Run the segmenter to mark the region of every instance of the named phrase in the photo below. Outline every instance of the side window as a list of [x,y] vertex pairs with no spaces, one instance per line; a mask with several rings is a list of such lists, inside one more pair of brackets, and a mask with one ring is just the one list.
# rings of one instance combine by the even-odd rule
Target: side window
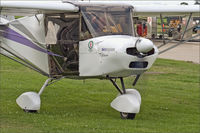
[[80,40],[86,40],[92,38],[92,36],[82,16],[81,21],[81,29],[80,36]]
[[80,26],[79,28],[80,23],[79,14],[55,14],[47,16],[45,21],[46,23],[46,43],[49,50],[56,54],[61,56],[49,56],[50,68],[50,72],[52,75],[59,74],[63,74],[76,73],[78,74],[79,55],[78,54],[79,44],[78,46],[80,35],[79,37]]

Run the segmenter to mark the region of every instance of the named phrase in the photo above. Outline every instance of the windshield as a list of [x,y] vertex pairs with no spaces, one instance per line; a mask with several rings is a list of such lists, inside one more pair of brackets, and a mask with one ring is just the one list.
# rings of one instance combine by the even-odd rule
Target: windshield
[[82,7],[81,10],[85,21],[89,30],[93,37],[96,37],[108,35],[128,35],[133,36],[133,26],[131,14],[131,8],[129,7]]

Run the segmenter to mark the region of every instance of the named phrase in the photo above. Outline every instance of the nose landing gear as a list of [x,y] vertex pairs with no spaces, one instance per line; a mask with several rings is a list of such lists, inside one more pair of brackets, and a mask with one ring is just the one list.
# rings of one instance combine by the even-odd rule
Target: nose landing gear
[[[109,77],[110,80],[119,92],[120,93],[111,103],[111,107],[120,112],[120,115],[122,119],[134,119],[136,115],[136,113],[139,113],[141,102],[141,96],[139,92],[135,89],[125,89],[124,82],[122,77],[120,78],[122,89],[119,88],[119,87],[113,79],[117,79],[115,78],[111,78]],[[139,78],[139,75],[138,75],[135,80],[134,83],[134,86]]]

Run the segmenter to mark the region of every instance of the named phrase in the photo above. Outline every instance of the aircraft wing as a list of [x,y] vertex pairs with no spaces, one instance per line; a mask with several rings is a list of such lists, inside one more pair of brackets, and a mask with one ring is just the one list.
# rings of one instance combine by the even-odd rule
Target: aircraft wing
[[193,13],[193,16],[200,16],[200,5],[133,5],[134,9],[134,15],[137,16],[159,16],[160,14],[168,16],[176,16],[187,15],[191,13]]
[[[196,2],[188,1],[187,2],[188,5],[182,5],[180,4],[184,2],[178,1],[127,1],[111,1],[113,0],[101,1],[92,0],[88,1],[77,1],[71,2],[77,5],[100,5],[98,6],[104,5],[108,5],[115,6],[113,5],[119,6],[128,5],[133,7],[134,9],[134,15],[137,16],[160,16],[161,13],[164,16],[178,16],[187,15],[191,13],[193,13],[193,16],[200,16],[200,5],[195,5],[194,3]],[[70,1],[68,0],[63,0],[64,3],[68,3]]]
[[105,5],[103,4],[110,5],[130,5],[134,7],[134,15],[137,16],[157,16],[161,14],[164,16],[165,15],[169,16],[174,15],[186,15],[193,12],[193,16],[199,16],[200,9],[200,5],[195,5],[190,3],[189,5],[182,5],[173,3],[157,2],[158,3],[151,1],[91,1],[71,1],[67,0],[59,1],[8,1],[2,0],[4,1],[0,1],[0,14],[2,15],[6,14],[7,15],[12,15],[16,16],[17,15],[24,16],[43,13],[70,12],[75,12],[79,11],[79,7],[75,5],[78,5],[80,6],[85,4],[89,5],[100,4]]
[[79,8],[73,4],[71,3],[62,3],[62,1],[0,1],[0,14],[3,15],[10,15],[17,16],[15,15],[23,16],[27,16],[35,14],[45,13],[70,12],[75,12],[79,11]]

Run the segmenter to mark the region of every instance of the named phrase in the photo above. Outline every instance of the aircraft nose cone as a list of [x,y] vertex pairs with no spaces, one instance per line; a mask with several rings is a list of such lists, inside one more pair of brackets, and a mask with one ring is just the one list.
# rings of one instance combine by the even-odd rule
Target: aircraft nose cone
[[143,38],[142,39],[140,38],[136,43],[136,49],[141,53],[146,53],[153,49],[154,44],[153,43],[151,40]]

